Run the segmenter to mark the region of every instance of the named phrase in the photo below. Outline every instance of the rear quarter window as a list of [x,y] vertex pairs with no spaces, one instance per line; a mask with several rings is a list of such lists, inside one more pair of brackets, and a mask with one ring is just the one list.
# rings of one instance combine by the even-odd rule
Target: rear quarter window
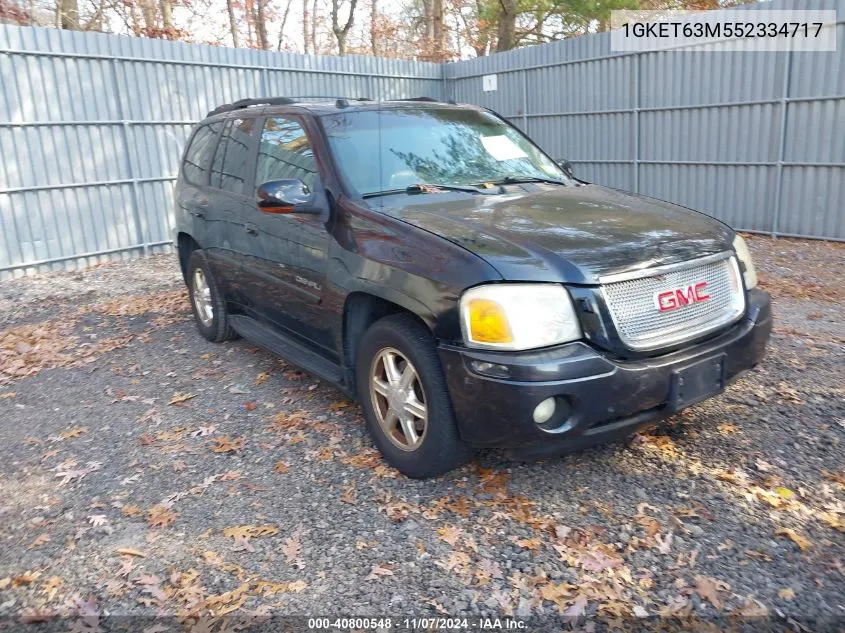
[[184,179],[192,183],[202,185],[207,184],[209,160],[213,152],[216,141],[222,128],[222,122],[215,122],[200,126],[192,138],[186,152],[182,168]]
[[256,145],[255,128],[256,120],[252,118],[227,120],[222,137],[217,147],[211,167],[210,183],[212,187],[240,194],[246,193],[248,166],[256,151]]

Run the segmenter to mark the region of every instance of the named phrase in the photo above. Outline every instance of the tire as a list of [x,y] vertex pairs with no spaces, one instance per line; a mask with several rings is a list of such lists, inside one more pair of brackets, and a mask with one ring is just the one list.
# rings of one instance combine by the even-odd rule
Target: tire
[[[469,461],[473,455],[473,449],[459,438],[451,402],[433,338],[429,332],[412,314],[399,314],[386,317],[376,322],[365,332],[359,347],[356,365],[356,382],[358,395],[370,434],[386,461],[405,475],[412,478],[427,478],[445,473]],[[407,411],[425,412],[425,425],[419,416],[412,417],[416,441],[403,431],[408,419],[395,421],[395,432],[389,434],[381,420],[396,418],[389,412],[398,410],[401,402],[403,416],[412,415]],[[409,364],[415,375],[410,386],[403,391],[399,380],[400,388],[391,387],[387,370],[388,365],[398,368],[401,377],[410,376],[406,372]],[[387,396],[379,392],[376,388],[389,391],[393,399],[393,409]]]
[[[186,277],[190,300],[196,325],[203,337],[212,342],[220,342],[237,338],[236,334],[229,324],[225,301],[219,291],[212,275],[206,256],[202,250],[194,250],[188,260]],[[204,296],[211,313],[203,308],[204,302],[198,298]],[[203,291],[201,279],[205,282],[208,291]]]

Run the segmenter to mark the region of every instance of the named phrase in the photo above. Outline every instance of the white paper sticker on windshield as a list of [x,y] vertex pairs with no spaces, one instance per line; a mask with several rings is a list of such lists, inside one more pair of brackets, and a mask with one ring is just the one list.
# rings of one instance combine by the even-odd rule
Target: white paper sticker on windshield
[[498,135],[496,136],[481,136],[480,139],[484,147],[493,158],[498,161],[503,161],[513,159],[526,158],[527,154],[514,143],[511,139],[504,135]]

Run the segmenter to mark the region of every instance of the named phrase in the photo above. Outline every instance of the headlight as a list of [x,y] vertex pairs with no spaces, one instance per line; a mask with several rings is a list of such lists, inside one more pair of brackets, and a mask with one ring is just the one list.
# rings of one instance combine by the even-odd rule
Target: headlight
[[740,267],[742,271],[746,289],[750,289],[757,286],[757,277],[753,262],[749,250],[745,241],[741,236],[737,234],[733,242],[733,247],[740,263]]
[[464,339],[467,345],[472,347],[507,350],[525,350],[553,345],[580,339],[582,335],[578,319],[568,292],[563,286],[554,284],[493,284],[473,288],[464,293],[460,301],[461,320]]

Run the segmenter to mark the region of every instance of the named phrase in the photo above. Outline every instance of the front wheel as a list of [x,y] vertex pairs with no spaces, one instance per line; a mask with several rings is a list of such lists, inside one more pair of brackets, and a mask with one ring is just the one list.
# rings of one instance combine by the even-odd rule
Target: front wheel
[[428,330],[411,315],[401,314],[378,320],[363,336],[357,357],[356,380],[359,399],[363,408],[369,431],[386,461],[409,477],[424,478],[441,474],[459,466],[472,458],[472,450],[458,435],[453,410],[434,342]]

